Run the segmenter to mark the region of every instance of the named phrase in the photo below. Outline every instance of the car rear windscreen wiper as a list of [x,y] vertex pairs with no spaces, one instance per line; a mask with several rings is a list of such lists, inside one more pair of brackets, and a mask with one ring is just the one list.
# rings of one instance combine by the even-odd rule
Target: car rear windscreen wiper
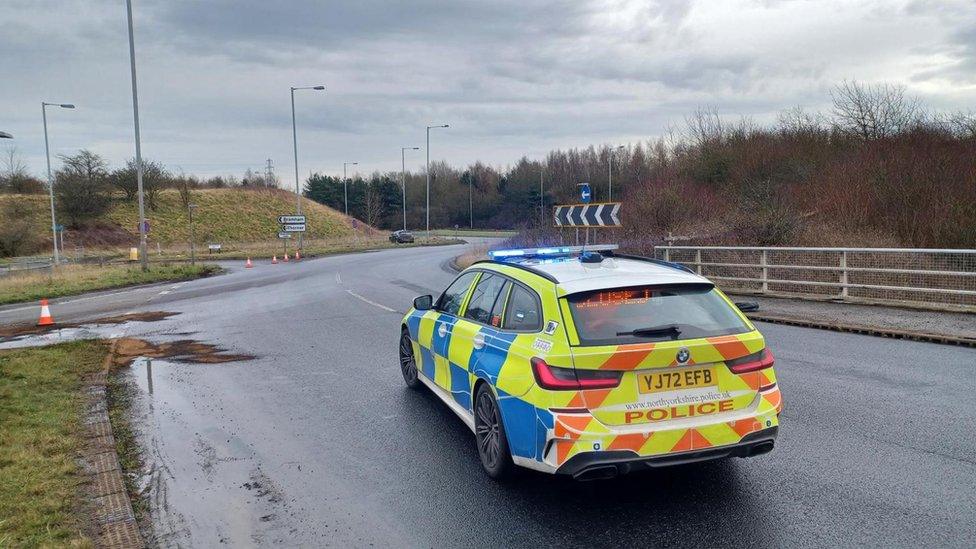
[[631,331],[617,332],[616,335],[621,336],[628,335],[642,337],[651,337],[661,335],[670,335],[675,339],[681,332],[677,325],[672,324],[654,327],[640,328]]

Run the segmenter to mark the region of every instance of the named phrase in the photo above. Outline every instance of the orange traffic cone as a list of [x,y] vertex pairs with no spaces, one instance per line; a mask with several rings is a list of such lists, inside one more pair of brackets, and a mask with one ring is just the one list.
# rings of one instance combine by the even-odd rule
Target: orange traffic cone
[[245,266],[245,268],[253,268],[253,265],[251,260],[250,257],[248,257]]
[[37,324],[39,326],[46,326],[55,324],[50,312],[48,301],[47,299],[41,299],[40,303],[41,305],[41,310],[40,317]]
[[295,260],[300,260],[301,258],[301,256],[300,251],[296,250],[295,255]]
[[285,253],[283,260],[284,262],[288,262],[289,261],[289,257],[287,253]]
[[278,262],[277,257],[278,256],[274,255],[271,263],[273,264],[277,264]]

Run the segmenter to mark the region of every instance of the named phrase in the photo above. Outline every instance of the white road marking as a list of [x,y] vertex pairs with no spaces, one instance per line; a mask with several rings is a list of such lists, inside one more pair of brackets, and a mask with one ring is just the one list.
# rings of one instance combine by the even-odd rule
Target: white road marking
[[358,294],[352,291],[347,289],[346,292],[355,297],[367,303],[382,309],[389,312],[396,312],[395,310],[386,306],[373,301]]
[[335,274],[336,282],[341,285],[342,284],[340,272],[339,274],[338,270]]
[[172,291],[170,290],[166,290],[159,292],[158,296],[159,295],[165,295],[170,293]]

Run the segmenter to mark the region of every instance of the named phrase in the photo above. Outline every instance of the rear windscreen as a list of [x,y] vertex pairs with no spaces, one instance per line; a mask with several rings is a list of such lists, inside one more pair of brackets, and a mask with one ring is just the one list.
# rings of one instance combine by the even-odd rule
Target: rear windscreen
[[613,345],[657,341],[678,340],[734,334],[749,331],[748,326],[714,288],[708,285],[670,285],[621,288],[573,294],[567,298],[581,345]]

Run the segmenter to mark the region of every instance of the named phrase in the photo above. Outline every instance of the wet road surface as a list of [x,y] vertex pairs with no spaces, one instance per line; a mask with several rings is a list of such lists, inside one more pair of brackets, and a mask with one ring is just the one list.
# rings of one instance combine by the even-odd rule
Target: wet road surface
[[798,546],[974,546],[976,538],[976,350],[766,324],[760,325],[777,357],[777,372],[786,404],[776,450],[765,456],[664,469],[607,482],[578,483],[528,472],[511,484],[498,484],[482,475],[471,432],[428,391],[413,392],[403,386],[395,356],[400,315],[416,295],[441,289],[454,277],[442,266],[459,247],[393,250],[257,268],[181,285],[143,304],[124,303],[136,310],[163,310],[181,313],[155,323],[133,323],[112,329],[156,341],[193,338],[254,359],[220,364],[192,364],[152,360],[153,393],[149,395],[145,360],[136,360],[128,374],[142,396],[136,411],[147,453],[146,483],[153,506],[156,541],[165,546],[263,545],[524,546],[723,545]]

